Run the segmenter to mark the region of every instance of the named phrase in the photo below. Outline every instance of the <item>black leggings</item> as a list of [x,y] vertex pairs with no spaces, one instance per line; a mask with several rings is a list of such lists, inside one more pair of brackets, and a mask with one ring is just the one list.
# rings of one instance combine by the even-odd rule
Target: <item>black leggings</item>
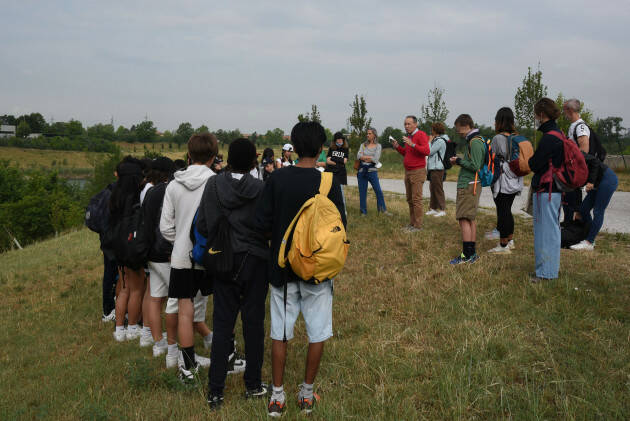
[[494,200],[496,205],[497,219],[497,228],[500,233],[500,238],[506,238],[514,233],[514,218],[512,214],[511,209],[516,193],[512,194],[507,194],[499,193]]

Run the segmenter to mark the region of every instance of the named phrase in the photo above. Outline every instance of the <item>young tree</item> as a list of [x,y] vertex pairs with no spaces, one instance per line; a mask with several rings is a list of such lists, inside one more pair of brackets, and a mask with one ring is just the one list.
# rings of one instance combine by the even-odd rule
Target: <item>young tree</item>
[[444,96],[445,90],[436,85],[433,89],[429,90],[427,97],[427,104],[422,104],[420,116],[424,129],[430,129],[430,124],[437,122],[445,122],[449,113],[445,102],[443,98]]
[[536,144],[536,136],[534,124],[534,106],[537,101],[547,95],[547,88],[542,82],[542,72],[539,65],[538,71],[532,73],[531,67],[528,67],[528,73],[524,78],[521,87],[516,89],[514,109],[516,121],[519,127],[528,129],[530,135],[533,134],[534,142]]
[[29,125],[25,120],[21,120],[18,124],[16,128],[16,136],[19,137],[24,138],[28,136],[31,132],[31,129]]
[[348,120],[351,127],[350,143],[351,149],[357,150],[360,143],[366,139],[367,131],[372,122],[372,117],[368,118],[365,98],[362,96],[355,95],[354,101],[350,105],[352,113]]
[[625,148],[624,140],[621,134],[627,130],[621,126],[622,118],[620,117],[606,117],[606,118],[598,120],[597,125],[599,133],[601,136],[602,143],[609,144],[616,144],[618,151],[622,158],[624,164],[624,168],[627,169],[627,165],[624,154]]
[[193,126],[189,122],[181,123],[175,133],[175,143],[181,144],[187,142],[194,132]]
[[152,121],[148,120],[144,120],[135,127],[136,137],[141,142],[152,142],[156,140],[157,134],[157,130]]
[[320,123],[321,125],[321,118],[316,104],[312,104],[312,108],[311,113],[301,114],[298,115],[297,118],[299,122],[307,122],[311,121]]

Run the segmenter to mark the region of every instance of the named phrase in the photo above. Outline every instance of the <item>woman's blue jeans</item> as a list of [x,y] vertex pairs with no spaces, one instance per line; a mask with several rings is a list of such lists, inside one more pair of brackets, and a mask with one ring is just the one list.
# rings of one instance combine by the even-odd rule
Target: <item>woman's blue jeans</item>
[[377,203],[377,210],[380,212],[386,212],[386,207],[384,197],[380,185],[377,171],[368,171],[361,168],[357,174],[358,185],[360,200],[360,212],[363,214],[367,214],[367,193],[368,181],[371,185],[376,195]]
[[533,218],[534,244],[536,275],[537,277],[549,279],[557,279],[560,265],[561,235],[559,220],[559,215],[562,198],[562,193],[551,193],[551,198],[548,192],[533,193],[533,209],[534,213]]
[[[603,175],[602,179],[597,188],[588,192],[581,205],[580,210],[581,215],[584,222],[590,222],[591,226],[588,234],[586,240],[593,244],[603,224],[605,210],[618,186],[618,179],[615,173],[608,167]],[[593,212],[593,217],[591,217],[591,209]]]

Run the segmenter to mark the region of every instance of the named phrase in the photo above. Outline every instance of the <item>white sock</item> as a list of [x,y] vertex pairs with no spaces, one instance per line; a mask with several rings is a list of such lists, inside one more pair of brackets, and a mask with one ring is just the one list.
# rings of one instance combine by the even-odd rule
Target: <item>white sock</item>
[[274,384],[272,387],[272,394],[271,399],[279,402],[280,403],[284,403],[285,401],[285,394],[283,389],[283,385],[277,388]]
[[167,345],[168,349],[168,354],[172,356],[177,355],[178,353],[178,347],[176,343],[174,344],[169,344]]
[[142,331],[143,334],[147,336],[150,336],[151,334],[151,328],[148,326],[143,326]]
[[299,394],[300,399],[301,398],[305,398],[309,399],[309,400],[313,398],[313,384],[310,384],[302,383]]
[[133,331],[137,330],[138,329],[138,325],[136,324],[134,325],[130,325],[128,326],[128,330]]
[[122,326],[116,326],[116,332],[119,332],[124,331],[125,327],[124,329],[124,325]]
[[204,337],[204,341],[207,342],[212,342],[213,336],[213,332],[210,332],[209,334]]

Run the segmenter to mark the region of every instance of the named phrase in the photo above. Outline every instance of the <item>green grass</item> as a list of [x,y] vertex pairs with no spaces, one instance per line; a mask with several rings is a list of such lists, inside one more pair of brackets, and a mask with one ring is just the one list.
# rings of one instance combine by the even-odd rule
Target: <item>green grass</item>
[[[459,253],[461,241],[450,203],[446,219],[426,218],[424,231],[416,235],[402,234],[399,228],[407,223],[407,205],[399,195],[387,194],[388,208],[396,214],[391,218],[377,216],[374,198],[370,197],[368,218],[359,218],[356,189],[348,188],[349,233],[352,244],[346,267],[335,283],[334,336],[327,344],[316,386],[323,399],[312,420],[518,419],[628,419],[630,415],[630,237],[622,235],[602,235],[593,254],[581,254],[563,250],[560,279],[540,285],[529,284],[527,274],[533,267],[531,221],[518,219],[515,237],[518,252],[505,256],[491,256],[484,252],[496,244],[482,240],[477,243],[483,257],[477,264],[449,267],[448,260]],[[209,419],[204,397],[207,373],[201,373],[200,386],[188,391],[178,384],[174,371],[165,371],[163,358],[153,359],[150,349],[140,349],[136,343],[115,343],[111,335],[113,325],[100,323],[102,258],[96,234],[83,229],[0,256],[0,391],[0,419]],[[225,408],[215,418],[227,420],[265,419],[265,402],[245,402],[241,376],[228,377]],[[285,385],[290,399],[287,419],[301,419],[293,399],[302,376],[306,345],[304,323],[298,321],[295,340],[290,344]],[[479,233],[492,228],[495,221],[490,211],[479,216]],[[269,342],[267,338],[263,379],[270,380]],[[201,339],[197,337],[197,350],[206,356]]]

